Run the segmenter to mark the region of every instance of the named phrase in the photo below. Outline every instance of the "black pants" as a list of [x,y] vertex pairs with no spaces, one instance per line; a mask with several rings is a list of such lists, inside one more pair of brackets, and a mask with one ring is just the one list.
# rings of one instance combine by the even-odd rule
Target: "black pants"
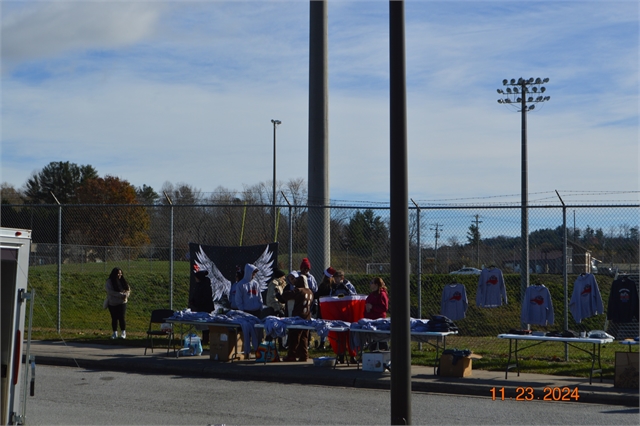
[[112,306],[113,305],[109,305],[108,308],[111,315],[112,323],[112,331],[117,331],[118,322],[122,331],[126,330],[126,322],[125,318],[127,305],[125,302],[124,304]]

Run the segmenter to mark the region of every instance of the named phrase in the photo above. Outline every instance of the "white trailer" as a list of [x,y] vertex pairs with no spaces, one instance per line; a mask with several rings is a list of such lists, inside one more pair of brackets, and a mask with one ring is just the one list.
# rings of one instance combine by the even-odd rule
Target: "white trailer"
[[[0,277],[1,323],[0,327],[1,353],[1,425],[25,424],[25,419],[27,392],[27,386],[29,378],[29,370],[27,362],[31,365],[31,382],[30,387],[32,397],[34,392],[35,364],[34,358],[30,354],[31,327],[34,291],[27,292],[29,260],[31,241],[31,230],[0,228],[0,244],[1,258]],[[27,335],[25,337],[25,322],[27,303],[31,299]]]

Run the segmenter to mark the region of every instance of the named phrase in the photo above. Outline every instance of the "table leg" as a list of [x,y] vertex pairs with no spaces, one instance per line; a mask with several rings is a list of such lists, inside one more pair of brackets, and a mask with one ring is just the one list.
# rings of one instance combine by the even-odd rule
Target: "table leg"
[[519,377],[520,373],[519,367],[518,352],[518,340],[516,340],[515,343],[515,360],[517,372],[517,376]]
[[[591,354],[592,358],[592,365],[590,373],[590,382],[588,383],[592,384],[593,375],[596,371],[600,373],[600,380],[602,384],[603,378],[602,372],[601,357],[601,346],[599,343],[597,346],[598,349],[596,354],[596,344],[594,343],[593,345]],[[595,369],[595,362],[597,358],[598,364],[598,369]]]
[[598,360],[600,372],[600,381],[602,384],[603,380],[602,370],[601,361],[601,346],[602,345],[598,344]]
[[[507,379],[508,374],[508,370],[511,368],[516,367],[518,377],[520,374],[519,368],[518,353],[518,339],[515,339],[514,348],[515,348],[513,351],[512,346],[512,340],[514,339],[509,339],[509,356],[505,373],[505,379]],[[511,361],[512,355],[514,356],[515,364],[511,364]]]
[[183,345],[184,339],[183,324],[180,324],[180,339],[179,348],[176,352],[176,358],[179,358],[179,355],[184,346]]
[[[436,352],[434,366],[434,375],[438,374],[437,373],[437,369],[439,362],[439,340],[437,336],[436,338],[436,346],[435,344]],[[444,335],[443,337],[443,342],[444,340]]]
[[[239,359],[238,352],[238,342],[239,332],[237,328],[229,328],[229,335],[233,335],[234,347],[234,352],[231,357],[231,361],[233,364],[234,360]],[[248,361],[249,357],[247,357]]]

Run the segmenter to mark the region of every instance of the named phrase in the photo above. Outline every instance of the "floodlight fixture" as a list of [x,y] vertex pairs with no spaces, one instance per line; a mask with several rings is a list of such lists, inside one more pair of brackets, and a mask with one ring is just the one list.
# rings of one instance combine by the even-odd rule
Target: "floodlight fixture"
[[[502,104],[508,104],[516,109],[520,105],[519,111],[530,111],[528,103],[536,103],[548,101],[548,97],[532,96],[527,95],[534,93],[538,94],[546,92],[546,87],[540,85],[549,81],[549,78],[532,78],[534,77],[526,78],[521,77],[516,80],[515,78],[509,80],[505,79],[501,81],[506,88],[497,89],[497,93],[501,95],[507,95],[499,102]],[[524,96],[517,96],[521,94]]]

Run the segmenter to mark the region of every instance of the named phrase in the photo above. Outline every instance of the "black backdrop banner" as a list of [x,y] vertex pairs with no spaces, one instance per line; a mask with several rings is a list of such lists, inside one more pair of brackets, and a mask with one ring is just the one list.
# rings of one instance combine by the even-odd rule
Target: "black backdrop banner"
[[201,249],[214,264],[226,279],[233,283],[235,282],[236,265],[240,268],[243,273],[245,264],[250,263],[254,264],[257,259],[264,253],[266,248],[272,253],[272,270],[275,271],[278,267],[277,263],[278,257],[278,242],[268,244],[248,246],[236,246],[232,247],[203,245],[195,243],[189,243],[190,277],[190,295],[195,283],[194,265],[197,258],[196,253],[200,252]]

